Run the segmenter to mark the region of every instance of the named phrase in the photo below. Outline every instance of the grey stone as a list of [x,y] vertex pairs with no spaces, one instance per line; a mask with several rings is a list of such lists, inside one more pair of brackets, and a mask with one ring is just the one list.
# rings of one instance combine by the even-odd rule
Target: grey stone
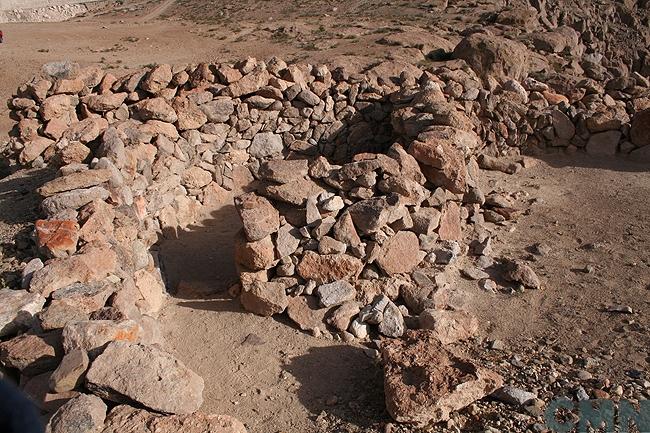
[[251,157],[261,158],[280,154],[284,148],[282,138],[280,135],[269,132],[263,132],[255,135],[248,150]]
[[50,420],[46,429],[46,433],[98,433],[102,431],[106,416],[107,406],[100,398],[93,395],[81,394],[67,402],[57,410]]
[[523,390],[523,389],[507,385],[496,390],[492,395],[492,397],[498,400],[508,404],[515,405],[523,405],[532,400],[537,398],[537,394]]
[[324,284],[316,288],[316,292],[323,306],[328,307],[340,305],[347,301],[353,300],[357,292],[351,284],[344,280],[339,280],[328,284]]
[[42,310],[46,298],[37,293],[31,293],[25,290],[20,290],[2,289],[0,292],[0,337],[3,337],[14,334],[23,329],[30,326],[33,323],[35,314]]
[[388,337],[398,338],[402,336],[405,330],[405,324],[403,316],[399,308],[393,302],[389,302],[383,312],[383,319],[381,323],[379,323],[379,332]]

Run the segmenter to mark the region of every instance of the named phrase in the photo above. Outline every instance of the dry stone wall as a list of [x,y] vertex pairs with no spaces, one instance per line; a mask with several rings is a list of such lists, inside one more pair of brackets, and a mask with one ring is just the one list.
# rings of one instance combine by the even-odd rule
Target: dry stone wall
[[[474,336],[479,326],[470,314],[449,307],[445,267],[461,254],[473,254],[479,266],[462,271],[488,288],[495,284],[484,270],[501,265],[505,279],[521,287],[538,288],[542,285],[532,269],[520,263],[492,257],[490,236],[482,224],[514,219],[520,212],[507,197],[479,189],[481,168],[514,173],[523,165],[497,156],[550,147],[583,148],[594,154],[628,153],[636,159],[648,154],[648,86],[643,76],[612,80],[602,89],[586,82],[563,88],[550,78],[548,85],[507,64],[511,56],[493,56],[504,63],[497,68],[473,60],[472,40],[457,48],[459,60],[428,70],[391,68],[391,64],[380,64],[360,75],[325,66],[287,64],[276,57],[264,63],[250,58],[234,64],[202,64],[190,67],[157,66],[120,77],[96,67],[83,68],[67,63],[45,65],[43,74],[22,86],[10,102],[17,125],[5,156],[15,163],[35,167],[57,167],[57,177],[41,187],[43,218],[35,223],[35,238],[41,255],[26,263],[21,288],[0,290],[0,362],[31,380],[49,381],[51,391],[75,397],[53,417],[64,425],[66,410],[86,411],[113,432],[132,418],[170,426],[182,418],[204,427],[218,421],[233,431],[244,431],[236,420],[192,414],[201,405],[203,380],[160,348],[155,319],[167,296],[153,247],[159,240],[196,221],[229,198],[237,177],[247,181],[247,192],[234,199],[243,227],[236,240],[235,257],[242,281],[233,290],[247,310],[263,315],[286,313],[302,329],[347,340],[408,335],[404,350],[417,350],[419,342],[432,338],[444,345]],[[477,382],[470,395],[455,395],[453,404],[444,400],[445,390],[433,390],[426,405],[408,407],[397,392],[387,392],[387,406],[395,419],[424,425],[447,418],[449,412],[489,393],[500,385],[500,379],[467,362],[461,371],[472,370]],[[388,390],[401,390],[396,374],[407,367],[391,345],[385,351]],[[88,393],[119,404],[132,404],[164,416],[120,405],[107,415],[103,402],[87,398]],[[159,396],[176,395],[180,404],[171,406]],[[125,371],[139,381],[124,381],[115,371]],[[142,365],[156,365],[157,371],[142,371]]]

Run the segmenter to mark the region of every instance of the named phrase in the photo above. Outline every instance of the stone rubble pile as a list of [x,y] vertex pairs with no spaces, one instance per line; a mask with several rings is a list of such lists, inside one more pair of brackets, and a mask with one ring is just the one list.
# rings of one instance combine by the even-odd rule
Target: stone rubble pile
[[[395,351],[417,351],[422,342],[435,340],[445,345],[474,336],[479,325],[469,313],[449,307],[449,265],[464,253],[476,257],[477,267],[462,271],[488,288],[495,284],[486,270],[503,264],[503,278],[523,287],[538,288],[542,285],[532,269],[521,263],[493,259],[490,234],[483,225],[515,219],[520,211],[507,196],[480,190],[480,169],[516,172],[521,164],[495,157],[534,145],[559,145],[603,149],[590,143],[607,133],[609,148],[640,156],[650,148],[644,80],[613,81],[600,101],[591,87],[579,99],[552,92],[548,86],[528,77],[517,61],[518,44],[477,42],[469,37],[456,47],[458,62],[430,70],[391,70],[390,64],[381,64],[363,74],[349,74],[342,68],[287,64],[276,57],[264,63],[250,58],[235,64],[203,64],[193,67],[156,66],[121,77],[93,68],[66,63],[45,65],[43,75],[23,85],[11,102],[16,125],[6,156],[21,165],[58,168],[57,177],[41,186],[43,218],[35,222],[35,239],[40,255],[25,264],[20,287],[0,290],[0,363],[21,375],[22,386],[51,417],[49,432],[70,431],[70,420],[83,416],[99,431],[140,431],[143,425],[156,425],[156,431],[204,431],[218,425],[225,432],[245,431],[242,424],[229,417],[196,414],[202,403],[203,380],[164,350],[155,319],[167,296],[155,254],[157,242],[207,215],[240,184],[248,184],[247,192],[234,199],[243,224],[233,253],[239,268],[241,302],[247,310],[267,316],[285,312],[301,329],[350,341],[377,337],[406,338],[382,343],[386,372],[387,404],[396,420],[421,424],[447,419],[448,414],[497,389],[500,379],[442,351],[431,356],[445,359],[440,368],[457,371],[471,392],[450,395],[444,384],[428,383],[431,392],[417,406],[402,405],[398,380],[406,366]],[[484,65],[473,46],[495,51],[492,62]],[[107,413],[106,401],[119,404]]]

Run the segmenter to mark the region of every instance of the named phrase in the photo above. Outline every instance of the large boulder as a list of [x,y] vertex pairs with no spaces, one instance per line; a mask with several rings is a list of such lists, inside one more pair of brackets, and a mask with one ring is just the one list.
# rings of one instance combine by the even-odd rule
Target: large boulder
[[203,379],[169,354],[152,346],[147,346],[120,341],[109,343],[104,351],[92,364],[86,376],[86,387],[95,394],[105,399],[119,403],[134,401],[143,406],[162,413],[183,414],[190,414],[198,410],[203,401],[202,393],[204,386]]
[[503,384],[502,378],[497,374],[478,366],[469,360],[457,356],[446,350],[430,331],[407,331],[402,339],[390,339],[382,341],[381,350],[384,367],[384,386],[387,411],[396,421],[420,426],[424,426],[448,420],[451,413],[461,409],[490,394]]
[[528,67],[529,51],[522,43],[496,36],[483,33],[474,33],[461,40],[454,50],[453,57],[465,60],[486,83],[497,81],[501,84],[511,78],[518,80],[525,78],[528,74]]

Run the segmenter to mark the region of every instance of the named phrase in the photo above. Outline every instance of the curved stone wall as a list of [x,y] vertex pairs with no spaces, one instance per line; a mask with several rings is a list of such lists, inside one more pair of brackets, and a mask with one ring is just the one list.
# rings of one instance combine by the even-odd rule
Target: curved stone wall
[[[236,291],[246,309],[262,315],[286,313],[303,329],[351,340],[379,334],[398,338],[409,328],[427,328],[444,344],[464,339],[476,333],[476,321],[465,312],[448,309],[444,266],[463,253],[478,255],[486,266],[503,265],[506,279],[523,287],[537,288],[542,284],[531,269],[517,262],[499,262],[490,257],[490,235],[469,226],[514,219],[519,211],[505,197],[480,191],[480,168],[514,173],[522,167],[517,161],[495,158],[545,146],[582,148],[597,154],[629,153],[636,158],[650,150],[643,134],[647,85],[641,80],[613,80],[604,94],[581,82],[568,97],[557,88],[530,78],[504,81],[489,91],[475,72],[462,62],[430,70],[393,70],[383,63],[361,74],[349,74],[342,68],[289,64],[275,58],[265,62],[249,59],[233,64],[203,64],[189,68],[161,65],[119,77],[95,67],[81,68],[72,64],[48,65],[49,74],[26,82],[11,101],[16,126],[7,157],[23,165],[59,167],[57,177],[41,187],[43,219],[36,222],[36,240],[42,255],[26,264],[21,290],[0,290],[0,300],[5,306],[1,336],[7,339],[28,328],[33,331],[0,343],[4,363],[31,377],[74,362],[91,365],[85,378],[58,389],[81,389],[115,403],[135,403],[156,412],[187,416],[201,405],[202,380],[156,347],[155,317],[167,293],[151,246],[199,219],[203,211],[228,198],[238,174],[247,179],[248,192],[234,199],[243,224],[234,252],[242,280]],[[156,383],[129,360],[174,367],[188,381]],[[48,362],[11,355],[34,343],[48,353]],[[113,376],[107,365],[122,366],[142,381],[133,386]],[[155,396],[176,394],[186,405],[169,408]],[[128,408],[110,411],[111,423],[119,423]],[[488,275],[478,268],[471,276],[488,284]]]

